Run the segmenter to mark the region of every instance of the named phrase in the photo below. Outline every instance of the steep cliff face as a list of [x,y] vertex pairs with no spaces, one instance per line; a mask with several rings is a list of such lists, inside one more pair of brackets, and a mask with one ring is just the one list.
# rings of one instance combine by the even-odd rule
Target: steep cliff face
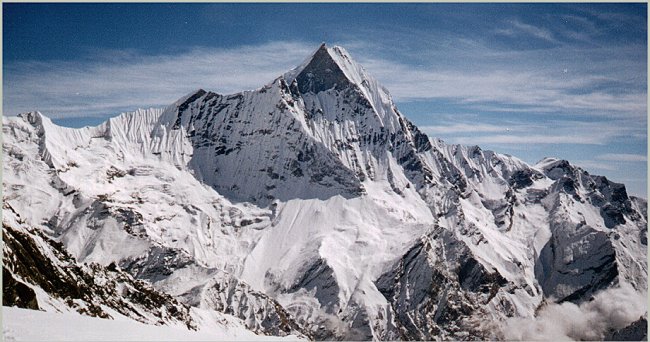
[[80,262],[112,263],[190,306],[223,312],[243,319],[249,329],[268,335],[299,334],[318,339],[499,339],[501,323],[511,317],[533,317],[544,302],[587,302],[596,292],[626,282],[642,293],[647,286],[647,201],[628,196],[623,185],[589,174],[566,161],[548,158],[533,166],[513,157],[429,138],[399,112],[388,93],[343,48],[321,46],[300,66],[259,89],[226,96],[199,89],[166,108],[125,113],[99,126],[76,130],[58,127],[37,112],[3,120],[5,162],[4,199],[30,226],[58,241]]

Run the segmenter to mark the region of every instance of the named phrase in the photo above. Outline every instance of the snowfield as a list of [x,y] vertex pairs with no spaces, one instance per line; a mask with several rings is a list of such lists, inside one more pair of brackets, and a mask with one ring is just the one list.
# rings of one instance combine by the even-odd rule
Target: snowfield
[[[86,316],[73,312],[47,312],[10,307],[2,307],[3,335],[5,341],[149,341],[231,341],[235,340],[246,341],[291,341],[300,340],[295,336],[288,336],[283,338],[257,335],[248,330],[243,326],[231,323],[233,326],[211,327],[206,326],[196,331],[192,331],[182,326],[157,326],[145,324],[124,318],[112,320]],[[211,318],[209,313],[203,312],[203,319],[207,320]]]

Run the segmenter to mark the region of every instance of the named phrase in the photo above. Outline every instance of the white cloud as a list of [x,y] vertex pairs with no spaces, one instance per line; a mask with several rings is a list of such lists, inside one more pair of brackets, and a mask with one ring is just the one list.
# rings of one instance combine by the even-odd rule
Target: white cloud
[[584,169],[604,170],[609,171],[617,170],[618,168],[614,165],[610,163],[594,161],[592,160],[574,160],[573,159],[572,164],[576,165]]
[[3,107],[5,115],[12,115],[31,110],[40,110],[54,118],[113,114],[121,110],[170,104],[187,93],[200,88],[226,93],[231,93],[260,87],[302,62],[316,47],[306,43],[276,42],[258,46],[245,46],[233,49],[196,49],[182,54],[165,56],[147,56],[130,53],[106,55],[97,62],[74,63],[70,62],[24,62],[9,66],[5,72],[4,97]]
[[456,99],[467,105],[483,105],[487,103],[499,103],[493,108],[506,112],[522,110],[522,106],[531,107],[523,110],[529,112],[539,111],[544,112],[552,111],[557,112],[580,113],[589,112],[589,115],[612,116],[644,116],[647,106],[647,95],[643,92],[631,92],[623,94],[612,94],[599,91],[585,92],[607,78],[589,75],[564,75],[559,71],[555,74],[551,74],[547,71],[529,71],[487,70],[480,72],[458,70],[442,71],[430,70],[404,65],[389,61],[373,59],[361,63],[385,85],[396,99],[402,101],[437,98]]
[[555,43],[557,42],[552,33],[548,30],[543,28],[528,24],[522,22],[518,20],[507,20],[508,25],[507,27],[495,29],[493,32],[499,35],[503,35],[512,37],[521,36],[525,36],[530,37],[530,36],[550,42]]
[[455,124],[445,125],[439,125],[419,126],[419,129],[424,132],[431,135],[446,134],[458,133],[463,132],[503,132],[509,129],[505,127],[497,125],[489,124],[456,123]]
[[600,292],[594,296],[594,300],[577,305],[569,302],[558,304],[551,303],[540,309],[535,318],[512,318],[507,321],[503,333],[506,340],[586,340],[591,341],[604,339],[607,332],[611,329],[621,329],[642,316],[647,310],[647,295],[638,293],[626,283],[618,287],[609,289]]
[[608,154],[603,154],[596,156],[597,159],[609,161],[624,162],[647,162],[647,155],[637,154],[626,154],[624,153],[616,154],[606,153]]
[[[590,145],[606,145],[620,139],[636,140],[645,139],[645,127],[636,126],[628,120],[622,119],[612,119],[604,121],[590,121],[558,120],[541,123],[528,119],[528,122],[511,120],[501,120],[491,123],[482,122],[480,117],[456,117],[453,122],[443,125],[422,126],[421,130],[430,135],[444,138],[452,143],[471,145],[477,144],[500,145],[548,145],[555,144]],[[603,155],[602,160],[610,160],[614,158],[631,160],[641,158],[636,155]],[[633,138],[636,133],[640,133],[638,137]],[[605,166],[601,161],[598,166]],[[590,162],[595,165],[594,161]]]
[[578,144],[599,145],[606,144],[600,137],[593,135],[572,136],[552,134],[527,134],[523,135],[515,134],[497,134],[499,135],[476,136],[461,136],[454,139],[454,142],[467,145],[476,144],[553,144]]
[[[83,63],[63,62],[40,63],[28,62],[6,65],[5,70],[3,110],[6,116],[29,110],[40,110],[53,117],[105,115],[141,107],[165,105],[198,88],[224,93],[231,93],[260,87],[286,71],[300,64],[317,46],[311,43],[293,42],[275,42],[257,46],[245,46],[229,49],[195,49],[181,54],[161,56],[146,56],[133,51],[103,51],[94,62],[87,59]],[[647,93],[633,87],[624,93],[608,92],[596,87],[605,82],[615,83],[631,79],[629,61],[622,60],[614,66],[608,59],[607,67],[600,68],[598,63],[590,63],[592,71],[563,73],[563,67],[543,65],[543,61],[530,59],[535,55],[491,50],[480,43],[466,44],[467,51],[450,50],[449,59],[462,60],[487,56],[487,60],[476,65],[466,62],[455,65],[439,65],[440,52],[422,52],[421,63],[416,65],[378,57],[375,53],[377,46],[356,41],[350,43],[353,56],[373,75],[389,89],[396,100],[402,101],[442,99],[454,101],[467,109],[499,111],[513,113],[564,113],[576,115],[646,119]],[[514,26],[534,32],[533,26],[514,21]],[[579,65],[569,65],[570,70],[579,69]],[[588,52],[596,55],[604,53],[599,50]],[[503,141],[513,141],[517,139],[502,137]]]
[[556,41],[553,36],[551,32],[546,29],[532,25],[520,22],[519,20],[512,20],[509,22],[511,25],[513,30],[519,32],[530,35],[537,38],[551,42],[555,42]]

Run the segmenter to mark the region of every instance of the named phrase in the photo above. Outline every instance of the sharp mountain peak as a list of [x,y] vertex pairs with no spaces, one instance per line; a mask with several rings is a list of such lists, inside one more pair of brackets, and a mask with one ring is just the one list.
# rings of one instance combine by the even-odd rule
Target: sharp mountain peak
[[352,59],[350,55],[344,48],[337,46],[328,47],[324,42],[300,65],[282,76],[289,82],[298,81],[300,92],[305,93],[311,92],[315,93],[334,88],[339,90],[351,84],[355,84],[359,87],[366,80],[370,78],[362,67]]

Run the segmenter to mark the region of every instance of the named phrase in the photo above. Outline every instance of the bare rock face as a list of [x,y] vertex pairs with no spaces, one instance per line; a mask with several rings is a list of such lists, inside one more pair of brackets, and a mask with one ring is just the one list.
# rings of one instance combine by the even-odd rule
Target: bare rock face
[[297,88],[301,94],[311,93],[316,94],[320,92],[332,89],[341,90],[345,90],[352,85],[341,68],[332,58],[325,44],[322,44],[314,54],[310,62],[304,68],[296,78]]
[[610,332],[605,338],[604,340],[611,341],[647,341],[647,333],[648,323],[646,318],[640,317],[637,321],[633,322],[629,325],[621,329]]
[[275,336],[297,335],[306,337],[310,335],[309,331],[299,325],[279,303],[265,294],[251,289],[249,285],[227,274],[218,271],[208,281],[189,290],[181,296],[189,305],[214,310],[238,317],[244,321],[248,329],[260,334]]
[[471,255],[470,249],[462,242],[446,231],[437,229],[430,235],[424,238],[403,256],[388,273],[381,276],[377,281],[378,288],[388,299],[395,314],[397,335],[401,339],[409,340],[454,339],[464,339],[469,337],[490,339],[490,332],[480,329],[480,320],[488,315],[483,306],[493,300],[500,290],[511,289],[511,285],[495,270],[489,271],[475,259]]

